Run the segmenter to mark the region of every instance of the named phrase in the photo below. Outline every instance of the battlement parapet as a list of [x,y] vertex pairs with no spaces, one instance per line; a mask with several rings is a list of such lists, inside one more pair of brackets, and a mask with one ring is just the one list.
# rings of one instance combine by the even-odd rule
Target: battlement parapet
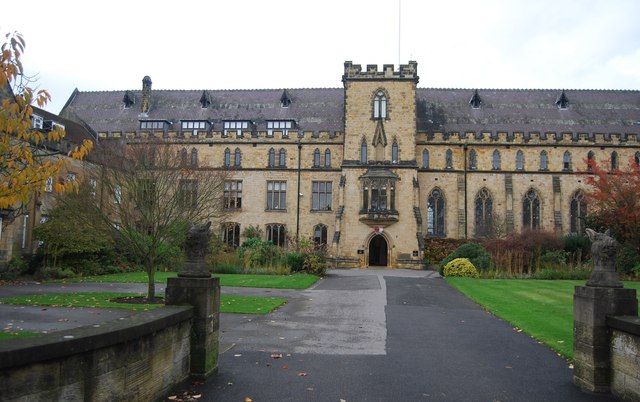
[[419,78],[417,74],[417,61],[409,61],[409,63],[400,65],[398,70],[396,71],[393,64],[384,64],[381,71],[378,70],[378,66],[374,64],[368,64],[365,71],[362,70],[362,66],[358,64],[354,64],[350,61],[346,61],[344,64],[344,70],[343,81],[354,79],[361,79],[368,80],[373,79],[377,80],[384,79],[404,79],[413,80],[417,83]]
[[555,146],[568,145],[628,146],[640,146],[640,133],[597,133],[575,132],[543,132],[537,131],[517,132],[495,131],[468,131],[466,132],[418,132],[415,139],[419,143],[455,143],[478,144],[525,144]]

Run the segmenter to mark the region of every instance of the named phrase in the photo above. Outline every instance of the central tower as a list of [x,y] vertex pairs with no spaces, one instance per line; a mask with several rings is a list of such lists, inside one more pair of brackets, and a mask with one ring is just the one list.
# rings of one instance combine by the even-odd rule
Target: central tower
[[406,65],[400,65],[396,72],[393,65],[384,65],[381,72],[376,65],[367,65],[366,71],[350,62],[345,62],[343,80],[345,96],[345,133],[341,184],[344,188],[336,224],[338,235],[334,246],[339,265],[364,267],[371,266],[385,266],[395,268],[420,268],[422,261],[422,245],[421,220],[417,197],[417,166],[415,154],[416,112],[417,62],[411,61]]

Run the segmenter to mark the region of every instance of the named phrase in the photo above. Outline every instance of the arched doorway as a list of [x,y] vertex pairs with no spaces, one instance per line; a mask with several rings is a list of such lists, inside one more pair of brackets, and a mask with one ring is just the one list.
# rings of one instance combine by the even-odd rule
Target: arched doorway
[[388,266],[388,245],[386,239],[381,235],[376,235],[371,238],[369,245],[369,266]]

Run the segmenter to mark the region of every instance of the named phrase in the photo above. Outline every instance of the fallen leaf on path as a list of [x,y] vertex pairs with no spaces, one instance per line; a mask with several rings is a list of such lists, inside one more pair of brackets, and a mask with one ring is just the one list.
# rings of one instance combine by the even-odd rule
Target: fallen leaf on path
[[177,400],[177,396],[173,395],[174,396],[170,396],[166,399],[173,400]]
[[307,391],[314,391],[314,388],[310,387],[306,388]]
[[252,399],[249,397],[245,397],[245,400],[243,401],[248,402],[252,402]]
[[288,366],[287,365],[283,365],[282,368],[283,369],[288,369]]
[[298,376],[307,376],[307,373],[303,372],[300,372],[299,371]]
[[271,353],[271,358],[278,359],[283,357],[283,355],[282,354],[274,353],[272,355]]

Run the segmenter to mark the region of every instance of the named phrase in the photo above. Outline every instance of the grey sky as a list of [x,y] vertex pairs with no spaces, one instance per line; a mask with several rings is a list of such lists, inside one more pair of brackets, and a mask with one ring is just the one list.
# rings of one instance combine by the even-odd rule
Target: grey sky
[[436,1],[400,0],[248,1],[121,1],[99,2],[49,1],[35,0],[26,12],[4,13],[0,18],[0,32],[20,31],[28,41],[24,61],[29,73],[38,75],[38,86],[49,90],[53,99],[47,110],[58,112],[76,87],[82,91],[139,89],[143,76],[150,75],[155,89],[214,89],[340,87],[344,60],[350,60],[357,64],[395,64],[417,60],[421,87],[490,88],[545,88],[568,89],[581,88],[640,89],[640,0],[529,0]]

